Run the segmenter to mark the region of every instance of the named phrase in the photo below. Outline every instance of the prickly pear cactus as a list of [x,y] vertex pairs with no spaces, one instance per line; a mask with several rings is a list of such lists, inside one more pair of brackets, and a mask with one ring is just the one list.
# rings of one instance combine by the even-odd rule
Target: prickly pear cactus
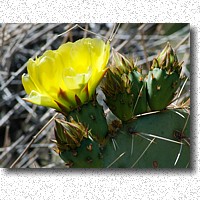
[[171,102],[175,96],[177,90],[180,85],[182,79],[180,76],[181,69],[181,65],[178,61],[177,57],[169,43],[168,43],[164,49],[160,54],[157,59],[154,59],[151,69],[148,74],[147,85],[147,96],[149,105],[152,111],[153,110],[161,110],[167,107]]
[[[83,130],[87,130],[89,134],[84,134],[76,148],[64,149],[60,145],[60,157],[65,161],[67,166],[77,168],[81,167],[114,168],[187,168],[190,164],[190,139],[189,112],[183,109],[165,109],[170,103],[174,97],[176,91],[180,85],[181,81],[180,75],[181,67],[176,56],[169,43],[161,53],[153,62],[151,69],[148,73],[147,78],[141,74],[141,70],[134,65],[133,61],[127,59],[117,52],[113,52],[112,63],[101,86],[106,98],[105,102],[112,112],[118,119],[107,125],[103,110],[96,100],[87,103],[69,113],[69,116],[76,120],[75,124],[81,124]],[[147,104],[155,112],[147,112],[148,108]]]
[[[112,62],[109,67],[106,67],[109,56],[109,42],[105,43],[98,39],[83,39],[77,42],[66,44],[54,52],[52,51],[48,52],[42,57],[35,61],[30,61],[29,68],[30,76],[23,76],[23,82],[29,96],[28,100],[34,103],[54,108],[63,115],[55,120],[55,140],[56,146],[55,150],[68,167],[77,168],[187,168],[190,164],[190,131],[189,109],[181,104],[179,108],[171,108],[167,107],[172,101],[177,90],[180,86],[182,78],[181,73],[182,64],[178,62],[177,56],[169,43],[156,59],[154,59],[150,70],[144,75],[139,67],[135,66],[133,61],[114,51],[113,52]],[[48,65],[50,59],[43,59],[44,56],[54,56],[54,61],[52,67],[55,67],[56,75],[59,79],[55,79],[53,83],[60,83],[58,87],[52,84],[47,75],[39,77],[40,71],[36,75],[35,70],[45,69],[41,74],[45,74],[50,73]],[[105,95],[105,102],[108,108],[104,110],[102,105],[99,104],[96,97],[96,88],[102,79],[101,86],[102,90]],[[66,67],[60,60],[59,54],[63,58],[68,58],[65,64],[71,64]],[[114,120],[107,119],[110,113],[114,114]],[[48,93],[49,88],[54,91]],[[49,84],[47,87],[45,81]],[[70,66],[73,62],[74,66]]]

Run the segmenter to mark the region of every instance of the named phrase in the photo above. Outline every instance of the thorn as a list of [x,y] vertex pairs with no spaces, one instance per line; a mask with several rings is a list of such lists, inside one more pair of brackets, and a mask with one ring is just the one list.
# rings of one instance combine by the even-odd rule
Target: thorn
[[74,150],[71,151],[73,156],[76,157],[78,154],[78,152]]
[[91,114],[90,117],[92,120],[96,120],[96,117],[95,116]]
[[93,160],[92,159],[88,157],[87,159],[87,163],[89,163],[89,164],[93,162]]
[[151,74],[152,80],[156,79],[155,78],[152,72]]
[[140,83],[141,82],[143,81],[143,77],[141,75],[139,78]]
[[90,144],[86,147],[88,151],[92,151],[92,144]]
[[172,83],[172,88],[175,88],[177,86],[178,82],[176,81]]
[[157,89],[158,91],[162,88],[161,87],[160,85],[157,85]]
[[139,98],[143,96],[143,94],[141,90],[138,95]]
[[56,147],[54,147],[53,150],[55,152],[58,154],[60,154],[60,150]]

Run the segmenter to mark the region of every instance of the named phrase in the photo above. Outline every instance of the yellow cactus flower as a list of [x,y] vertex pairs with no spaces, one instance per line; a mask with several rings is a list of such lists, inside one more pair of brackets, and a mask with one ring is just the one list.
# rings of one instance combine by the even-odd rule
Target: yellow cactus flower
[[54,108],[59,111],[68,112],[80,105],[85,103],[91,99],[94,93],[96,88],[103,77],[107,70],[106,65],[107,65],[110,53],[110,47],[109,42],[105,43],[99,39],[83,38],[73,43],[69,42],[62,45],[56,50],[47,50],[41,57],[34,59],[29,59],[27,66],[28,74],[22,75],[22,83],[28,96],[25,100],[35,104]]

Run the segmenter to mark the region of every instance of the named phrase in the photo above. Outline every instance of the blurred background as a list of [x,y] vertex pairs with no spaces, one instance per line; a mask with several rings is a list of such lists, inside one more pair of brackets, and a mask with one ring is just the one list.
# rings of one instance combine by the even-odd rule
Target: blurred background
[[[51,141],[54,137],[54,121],[50,119],[57,113],[52,109],[27,103],[22,98],[26,96],[21,81],[22,74],[27,72],[26,67],[26,63],[30,57],[34,58],[43,54],[43,52],[49,49],[55,50],[62,44],[69,41],[75,41],[84,37],[97,37],[106,40],[110,39],[112,48],[121,53],[133,59],[137,65],[143,69],[143,74],[147,73],[152,61],[165,46],[168,41],[176,51],[179,61],[184,61],[183,66],[182,73],[187,79],[184,83],[181,96],[175,104],[180,106],[185,103],[189,104],[190,96],[190,25],[182,23],[170,23],[161,24],[157,23],[145,24],[140,23],[136,24],[109,24],[111,23],[93,24],[0,24],[0,168],[9,168],[15,161],[14,168],[62,168],[66,166],[53,149],[54,145]],[[37,133],[38,136],[29,148],[28,145]],[[99,90],[100,99],[104,97]]]

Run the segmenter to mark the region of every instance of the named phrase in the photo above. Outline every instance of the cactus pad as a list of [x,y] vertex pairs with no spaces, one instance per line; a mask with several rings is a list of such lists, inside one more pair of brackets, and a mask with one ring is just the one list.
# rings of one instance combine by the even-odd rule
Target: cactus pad
[[105,79],[102,83],[102,89],[106,97],[106,101],[105,101],[107,105],[110,109],[119,119],[123,121],[127,121],[131,119],[135,115],[143,113],[147,111],[146,88],[146,86],[143,80],[143,75],[141,74],[141,70],[134,65],[133,61],[127,59],[118,53],[114,52],[113,61],[113,65],[108,69],[107,75]]
[[190,157],[189,136],[189,114],[184,111],[179,109],[180,110],[168,110],[157,113],[144,116],[140,117],[132,122],[125,124],[122,129],[118,131],[116,135],[110,138],[110,140],[104,149],[103,153],[104,159],[104,163],[105,167],[118,167],[151,168],[185,168],[189,166]]
[[167,74],[166,70],[164,70],[159,68],[155,68],[151,71],[149,71],[147,83],[147,97],[149,105],[152,110],[161,110],[167,107],[175,96],[175,93],[179,86],[180,86],[181,80],[176,72],[170,73],[172,74]]
[[76,109],[69,113],[69,116],[72,116],[75,121],[79,121],[89,128],[90,129],[91,129],[93,139],[99,140],[100,144],[108,132],[108,128],[106,120],[103,109],[104,108],[100,105],[98,103],[96,100],[92,100],[94,101],[91,101],[86,104],[85,104],[80,108]]
[[89,138],[82,140],[80,147],[77,147],[76,149],[64,151],[60,153],[60,157],[65,161],[67,167],[74,168],[98,168],[102,167],[103,162],[102,161],[99,147],[98,143],[97,143]]

